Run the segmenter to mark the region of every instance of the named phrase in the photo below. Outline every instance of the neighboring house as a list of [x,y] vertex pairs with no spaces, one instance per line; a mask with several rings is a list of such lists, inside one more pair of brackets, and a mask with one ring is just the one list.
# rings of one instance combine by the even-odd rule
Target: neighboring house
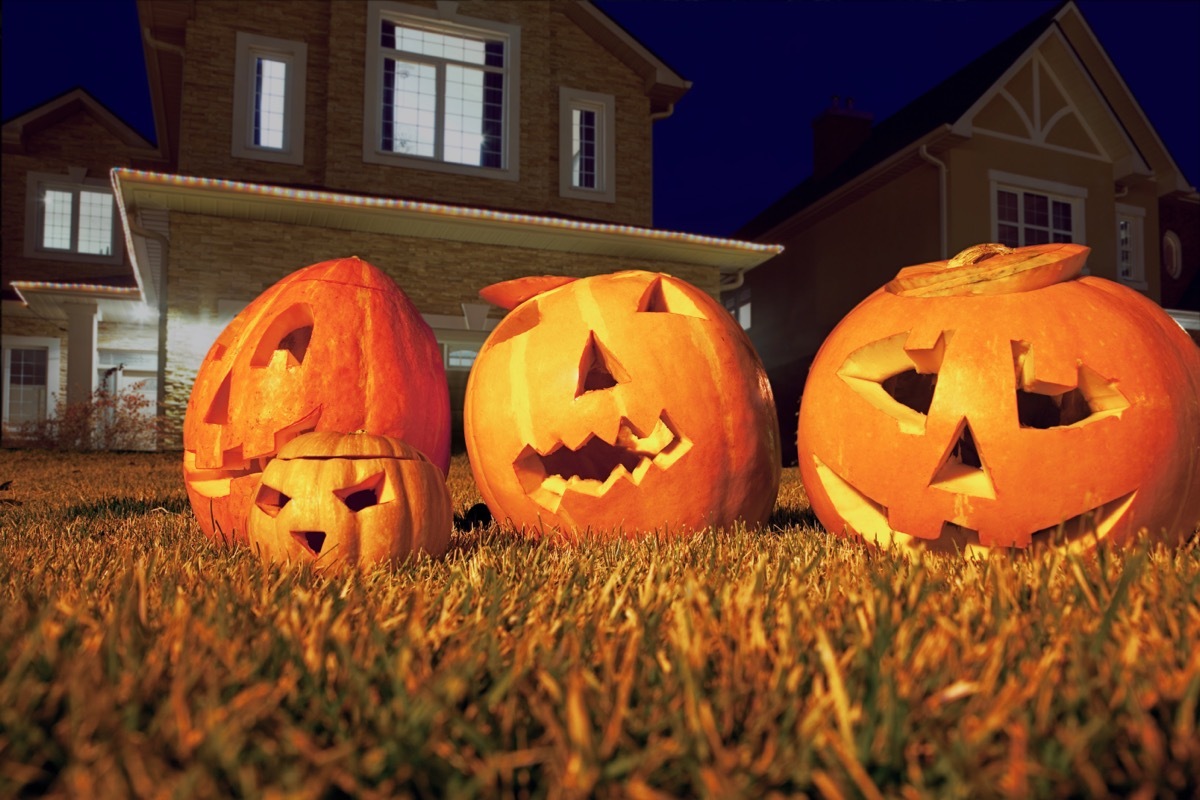
[[[1183,176],[1074,3],[1065,1],[875,127],[869,115],[837,101],[814,121],[814,174],[743,227],[738,236],[785,245],[784,254],[746,275],[744,286],[725,295],[726,305],[752,323],[748,331],[768,370],[777,400],[786,463],[794,462],[797,411],[808,368],[825,337],[847,312],[904,266],[947,258],[971,245],[989,241],[1015,246],[1057,241],[1081,242],[1090,246],[1089,272],[1129,285],[1157,301],[1177,302],[1184,294],[1163,280],[1159,267],[1167,217],[1183,255],[1179,274],[1195,282],[1197,192]],[[1175,314],[1183,325],[1200,322],[1186,313]]]
[[158,329],[146,300],[153,302],[155,287],[133,269],[113,199],[109,171],[114,167],[155,167],[160,163],[152,146],[83,89],[74,89],[3,124],[3,324],[2,333],[3,381],[1,406],[6,443],[12,431],[52,414],[57,401],[82,402],[100,385],[112,390],[139,390],[153,401],[158,392]]
[[[162,446],[179,448],[182,419],[196,369],[222,325],[264,289],[294,269],[331,258],[358,255],[392,275],[419,308],[442,344],[457,426],[467,374],[476,351],[501,314],[478,301],[477,291],[486,284],[530,274],[584,275],[633,268],[670,272],[714,294],[779,251],[779,247],[652,229],[651,124],[669,115],[690,85],[589,2],[424,2],[298,0],[282,3],[175,0],[137,0],[158,140],[157,162],[112,157],[112,186],[128,256],[121,264],[125,304],[149,312],[148,334],[139,343],[155,360],[159,407],[170,427]],[[48,320],[73,315],[77,278],[56,272],[39,313]],[[83,318],[57,346],[59,354],[89,347]],[[5,284],[10,282],[6,243]]]

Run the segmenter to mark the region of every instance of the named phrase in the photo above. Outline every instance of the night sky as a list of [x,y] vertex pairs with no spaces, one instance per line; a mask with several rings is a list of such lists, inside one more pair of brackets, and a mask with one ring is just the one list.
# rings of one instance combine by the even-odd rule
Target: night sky
[[[660,228],[727,236],[811,172],[811,119],[827,106],[832,95],[855,97],[855,106],[882,120],[1056,4],[1045,0],[1014,2],[806,2],[685,0],[598,0],[598,5],[693,85],[670,118],[655,124],[655,225]],[[153,125],[134,0],[3,0],[2,116],[5,121],[80,84],[147,138],[154,140]],[[1192,186],[1200,180],[1200,49],[1195,44],[1200,25],[1200,1],[1080,0],[1081,11]]]

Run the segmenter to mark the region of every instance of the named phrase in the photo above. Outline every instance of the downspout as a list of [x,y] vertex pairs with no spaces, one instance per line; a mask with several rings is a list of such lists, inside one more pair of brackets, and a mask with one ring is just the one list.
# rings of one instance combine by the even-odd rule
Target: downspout
[[919,149],[919,154],[922,159],[936,166],[939,172],[939,206],[940,240],[940,259],[945,260],[949,258],[948,251],[948,211],[947,180],[948,168],[945,163],[929,153],[927,145],[922,144]]
[[[162,233],[145,228],[133,220],[131,214],[126,216],[130,231],[136,235],[156,241],[161,247],[160,279],[157,292],[159,309],[157,387],[156,394],[157,409],[160,416],[164,414],[166,389],[165,363],[167,340],[167,268],[169,260],[169,238]],[[161,445],[161,441],[156,441],[156,448]]]
[[745,268],[738,268],[734,274],[733,280],[729,283],[721,282],[718,290],[722,293],[736,290],[742,287],[745,279]]

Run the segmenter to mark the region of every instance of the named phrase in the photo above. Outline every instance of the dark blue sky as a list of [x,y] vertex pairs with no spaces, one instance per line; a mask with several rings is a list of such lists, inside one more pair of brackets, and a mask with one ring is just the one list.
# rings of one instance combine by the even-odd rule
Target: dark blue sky
[[[857,107],[883,119],[1055,4],[1047,0],[938,2],[910,0],[866,2],[748,0],[600,0],[596,3],[694,85],[671,117],[655,126],[655,225],[668,229],[727,236],[811,172],[811,119],[827,105],[832,94],[855,97]],[[3,0],[2,116],[6,120],[79,84],[150,139],[154,135],[134,0]],[[1189,181],[1200,182],[1200,3],[1193,0],[1079,0],[1082,13]]]

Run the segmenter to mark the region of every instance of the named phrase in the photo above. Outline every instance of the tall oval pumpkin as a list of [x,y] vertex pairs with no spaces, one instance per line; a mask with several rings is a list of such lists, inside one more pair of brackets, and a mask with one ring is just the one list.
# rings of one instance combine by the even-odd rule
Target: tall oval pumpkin
[[184,480],[202,531],[211,538],[228,541],[246,541],[246,520],[264,468],[288,441],[308,431],[350,432],[360,430],[407,441],[425,454],[444,472],[448,471],[450,433],[448,392],[439,344],[416,308],[390,277],[355,256],[319,263],[296,271],[273,285],[247,306],[218,337],[197,371],[184,422]]

